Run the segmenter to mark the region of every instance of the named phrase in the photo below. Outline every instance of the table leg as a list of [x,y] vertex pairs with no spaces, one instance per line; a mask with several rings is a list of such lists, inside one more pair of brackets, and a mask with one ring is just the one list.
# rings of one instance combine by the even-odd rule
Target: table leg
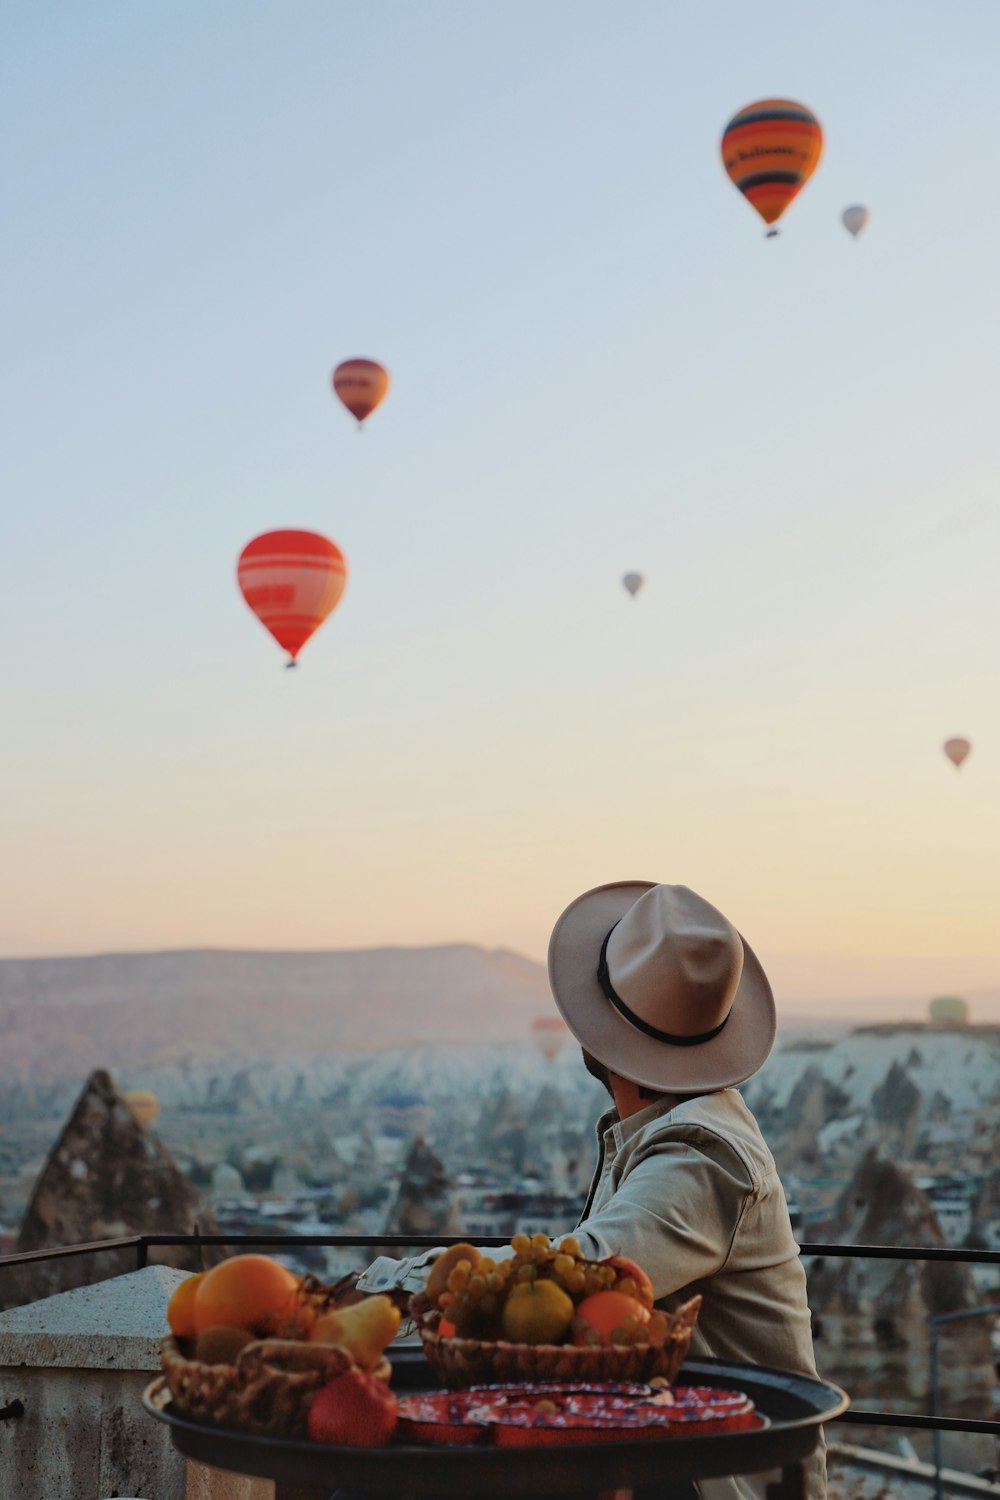
[[806,1467],[801,1460],[783,1467],[780,1481],[768,1486],[766,1492],[767,1500],[806,1500]]

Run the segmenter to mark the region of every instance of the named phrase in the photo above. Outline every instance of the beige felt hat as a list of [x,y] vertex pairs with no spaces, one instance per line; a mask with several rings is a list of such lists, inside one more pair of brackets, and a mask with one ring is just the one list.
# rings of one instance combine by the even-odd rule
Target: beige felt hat
[[572,1033],[587,1051],[615,1072],[649,1088],[674,1093],[709,1092],[744,1082],[762,1066],[774,1043],[776,1020],[772,991],[759,961],[734,927],[716,908],[685,886],[632,881],[603,885],[581,895],[559,916],[550,939],[548,961],[550,982],[556,1002]]

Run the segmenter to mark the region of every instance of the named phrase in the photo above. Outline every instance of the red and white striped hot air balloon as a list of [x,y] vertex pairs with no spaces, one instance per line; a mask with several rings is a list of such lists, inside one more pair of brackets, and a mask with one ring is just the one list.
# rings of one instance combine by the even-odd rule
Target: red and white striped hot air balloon
[[569,1032],[565,1022],[558,1016],[547,1016],[536,1019],[532,1024],[532,1035],[536,1048],[547,1060],[552,1061],[559,1055],[568,1038]]
[[955,737],[947,740],[943,745],[944,753],[958,769],[970,752],[972,747],[968,739],[961,737]]
[[294,666],[298,653],[339,602],[347,582],[347,563],[338,545],[319,533],[301,530],[276,530],[259,535],[246,545],[240,556],[237,571],[239,585],[246,602],[289,657],[288,666]]
[[340,363],[333,372],[332,381],[334,391],[360,425],[383,400],[389,389],[390,378],[387,370],[378,362],[365,358],[353,358]]

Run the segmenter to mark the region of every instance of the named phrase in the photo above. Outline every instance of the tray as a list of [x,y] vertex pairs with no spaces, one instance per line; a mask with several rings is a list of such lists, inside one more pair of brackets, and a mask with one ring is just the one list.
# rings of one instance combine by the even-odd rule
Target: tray
[[[183,1455],[224,1470],[296,1484],[345,1488],[377,1495],[505,1496],[524,1494],[589,1492],[760,1472],[802,1460],[815,1449],[822,1424],[843,1413],[849,1404],[846,1394],[836,1386],[780,1370],[716,1360],[688,1360],[675,1383],[743,1390],[771,1424],[762,1430],[569,1446],[509,1448],[396,1445],[383,1449],[360,1449],[248,1435],[204,1427],[183,1417],[172,1406],[162,1378],[152,1382],[142,1397],[149,1414],[169,1425],[173,1444]],[[401,1391],[437,1388],[420,1350],[392,1350],[394,1388]]]

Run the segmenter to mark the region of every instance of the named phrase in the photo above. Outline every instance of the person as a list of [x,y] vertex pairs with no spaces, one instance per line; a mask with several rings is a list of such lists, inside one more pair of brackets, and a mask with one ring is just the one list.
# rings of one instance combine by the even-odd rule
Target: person
[[[573,1233],[588,1259],[623,1254],[648,1272],[657,1305],[671,1311],[697,1292],[703,1299],[690,1354],[775,1366],[816,1379],[805,1277],[775,1161],[738,1087],[760,1069],[773,1047],[776,1025],[774,998],[764,970],[748,944],[717,908],[685,886],[618,881],[588,891],[571,903],[555,924],[549,947],[549,977],[556,1004],[582,1048],[585,1067],[606,1086],[614,1105],[597,1123],[598,1161],[582,1216]],[[421,1286],[437,1250],[407,1261],[376,1261],[358,1285],[367,1290]],[[685,1492],[708,1500],[763,1500],[768,1476],[708,1480]],[[823,1444],[807,1464],[806,1495],[811,1500],[827,1496]]]

